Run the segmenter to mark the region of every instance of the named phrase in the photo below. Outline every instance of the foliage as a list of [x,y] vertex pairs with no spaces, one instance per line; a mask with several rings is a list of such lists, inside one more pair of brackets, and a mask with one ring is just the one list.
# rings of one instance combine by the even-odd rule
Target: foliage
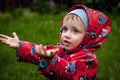
[[48,13],[59,13],[59,11],[63,11],[67,8],[66,7],[68,8],[76,4],[83,4],[87,6],[91,7],[95,9],[108,10],[106,11],[113,12],[111,11],[115,12],[112,10],[117,9],[114,11],[116,11],[120,10],[120,1],[118,0],[0,0],[0,11],[5,12],[11,12],[11,13],[17,9],[22,8],[27,8],[31,11],[35,11],[41,13],[41,14]]
[[48,6],[46,1],[48,0],[33,0],[32,5],[32,9],[38,12],[43,13],[48,12],[49,6]]
[[[54,44],[55,45],[59,40],[59,25],[65,12],[61,13],[57,14],[59,15],[54,15],[54,16],[46,14],[42,15],[36,13],[32,13],[28,11],[27,12],[23,11],[24,13],[23,15],[19,15],[18,16],[16,12],[16,17],[12,15],[9,13],[0,13],[0,33],[5,34],[11,36],[11,33],[15,31],[18,35],[21,40],[23,40],[33,42],[38,44],[42,43],[44,45],[50,44]],[[111,34],[110,34],[107,42],[102,46],[100,50],[96,52],[96,55],[98,59],[99,65],[99,69],[98,74],[97,76],[98,80],[119,80],[120,78],[119,74],[120,68],[120,63],[119,65],[120,57],[120,51],[119,47],[120,41],[119,32],[120,34],[120,29],[119,24],[120,26],[119,20],[120,22],[120,18],[119,14],[112,15],[114,14],[112,13],[106,13],[110,16],[112,24],[111,30]],[[16,51],[0,43],[0,80],[35,80],[33,79],[40,80],[45,80],[45,77],[42,76],[38,74],[37,73],[38,66],[26,63],[17,62],[16,59]],[[18,13],[19,14],[19,11]]]

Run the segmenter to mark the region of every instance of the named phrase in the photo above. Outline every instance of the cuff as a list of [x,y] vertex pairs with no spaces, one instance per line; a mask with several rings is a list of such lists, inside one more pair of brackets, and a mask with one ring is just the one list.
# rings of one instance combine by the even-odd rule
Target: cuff
[[19,45],[22,46],[23,44],[23,42],[21,41],[19,41]]
[[36,52],[36,47],[37,46],[33,45],[30,53],[31,53],[32,57]]
[[42,59],[39,64],[39,67],[43,68],[43,69],[47,67],[48,65],[49,64],[45,64]]

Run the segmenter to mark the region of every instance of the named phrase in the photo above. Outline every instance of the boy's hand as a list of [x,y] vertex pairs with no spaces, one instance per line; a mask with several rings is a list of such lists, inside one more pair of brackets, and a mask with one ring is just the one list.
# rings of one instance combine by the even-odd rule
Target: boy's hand
[[45,64],[49,64],[51,61],[52,57],[56,54],[57,54],[57,53],[59,49],[55,49],[47,50],[47,49],[46,45],[43,49],[43,46],[41,44],[36,46],[36,51],[41,58],[42,56],[42,60]]
[[48,59],[52,57],[57,53],[59,49],[55,49],[47,50],[47,47],[45,47],[43,48],[41,44],[39,45],[37,45],[36,50],[36,51],[40,57],[45,58],[43,59]]
[[20,46],[19,43],[19,39],[15,32],[11,33],[13,34],[13,37],[5,36],[7,35],[0,34],[0,41],[5,44],[12,48],[18,48]]

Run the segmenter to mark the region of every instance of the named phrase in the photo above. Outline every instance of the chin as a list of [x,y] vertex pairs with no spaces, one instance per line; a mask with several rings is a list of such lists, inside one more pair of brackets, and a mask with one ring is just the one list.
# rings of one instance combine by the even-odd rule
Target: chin
[[65,47],[65,49],[71,51],[69,52],[74,52],[79,50],[79,48],[77,47],[72,48],[68,47]]
[[65,47],[66,50],[73,50],[75,48],[69,47]]
[[71,48],[67,47],[63,47],[67,50],[71,50]]

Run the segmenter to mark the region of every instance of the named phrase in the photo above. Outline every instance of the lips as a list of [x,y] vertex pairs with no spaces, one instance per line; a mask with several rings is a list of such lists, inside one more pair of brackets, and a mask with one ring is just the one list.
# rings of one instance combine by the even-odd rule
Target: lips
[[63,43],[65,46],[68,46],[72,43],[66,40],[64,40]]

